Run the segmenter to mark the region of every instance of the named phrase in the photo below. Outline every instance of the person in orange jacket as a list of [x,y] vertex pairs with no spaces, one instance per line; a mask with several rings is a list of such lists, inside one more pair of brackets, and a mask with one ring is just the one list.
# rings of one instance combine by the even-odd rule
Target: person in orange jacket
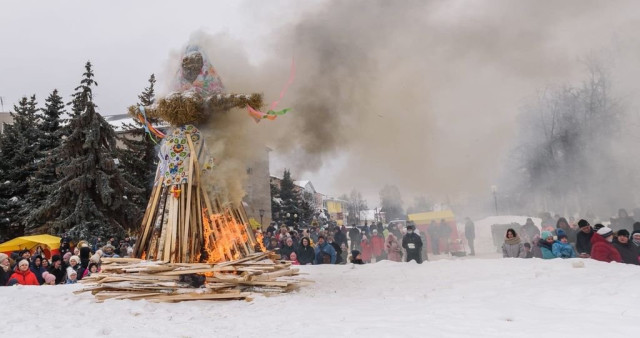
[[29,259],[21,259],[18,264],[17,270],[11,275],[10,279],[17,279],[17,284],[24,285],[33,285],[37,286],[40,285],[37,279],[35,274],[29,269]]
[[383,259],[383,255],[385,243],[384,242],[384,238],[378,235],[378,230],[374,229],[372,232],[371,243],[372,255],[376,258],[376,262],[377,262]]

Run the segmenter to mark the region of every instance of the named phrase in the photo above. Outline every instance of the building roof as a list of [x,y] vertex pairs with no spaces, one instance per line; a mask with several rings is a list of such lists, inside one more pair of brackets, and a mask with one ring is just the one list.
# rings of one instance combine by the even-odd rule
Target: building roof
[[[114,115],[104,115],[105,120],[113,127],[116,132],[121,132],[126,130],[126,125],[135,125],[136,121],[131,115],[127,114],[118,114]],[[158,128],[162,128],[170,126],[165,122],[161,122],[153,125],[154,127]]]

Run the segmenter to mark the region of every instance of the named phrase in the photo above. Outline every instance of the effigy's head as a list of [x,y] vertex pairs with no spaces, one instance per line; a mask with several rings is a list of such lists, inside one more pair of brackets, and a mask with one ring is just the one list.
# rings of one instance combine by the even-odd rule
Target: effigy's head
[[188,45],[181,57],[181,66],[178,70],[172,88],[176,92],[186,92],[191,91],[204,96],[208,96],[224,92],[224,87],[219,76],[204,52],[199,46],[193,45]]

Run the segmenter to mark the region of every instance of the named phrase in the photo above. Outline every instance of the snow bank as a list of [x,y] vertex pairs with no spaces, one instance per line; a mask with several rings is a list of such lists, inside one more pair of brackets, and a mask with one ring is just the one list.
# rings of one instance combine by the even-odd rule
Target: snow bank
[[169,304],[155,304],[144,301],[114,300],[96,304],[91,294],[73,295],[73,291],[82,286],[34,287],[1,287],[0,295],[4,305],[0,308],[0,317],[4,320],[2,337],[42,337],[72,333],[92,337],[277,337],[297,335],[343,337],[538,337],[545,335],[568,337],[625,336],[635,331],[640,317],[639,267],[585,260],[584,268],[573,268],[572,263],[583,260],[495,259],[466,259],[440,260],[423,264],[383,262],[361,266],[308,266],[301,269],[317,283],[294,293],[270,297],[257,296],[254,301],[200,302]]

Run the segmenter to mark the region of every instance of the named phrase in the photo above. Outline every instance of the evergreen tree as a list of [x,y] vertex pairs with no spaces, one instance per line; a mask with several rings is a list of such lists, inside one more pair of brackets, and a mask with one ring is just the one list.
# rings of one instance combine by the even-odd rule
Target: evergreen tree
[[276,184],[271,183],[270,185],[271,195],[271,202],[272,220],[276,221],[280,221],[281,219],[281,203],[279,199],[280,197],[280,190]]
[[40,139],[37,158],[37,170],[33,178],[29,183],[29,192],[21,211],[20,212],[20,218],[30,232],[41,232],[41,227],[44,225],[42,221],[31,217],[32,211],[45,203],[48,196],[53,192],[52,188],[57,181],[56,169],[61,163],[57,150],[61,143],[61,115],[65,113],[64,109],[65,105],[57,90],[54,90],[46,100],[45,104],[45,108],[41,110],[41,121],[38,125]]
[[[117,150],[117,154],[124,179],[140,189],[141,193],[132,195],[132,200],[140,209],[144,210],[151,192],[157,164],[157,159],[155,146],[156,144],[146,132],[143,123],[134,118],[134,124],[130,124],[123,126],[127,132],[117,137],[123,142],[125,147]],[[152,74],[149,79],[149,84],[139,96],[139,105],[144,106],[149,106],[153,104],[155,100],[154,93],[155,76]],[[157,121],[147,118],[152,124]]]
[[290,174],[290,171],[285,169],[281,183],[280,190],[280,198],[282,199],[281,216],[283,218],[286,220],[289,226],[292,226],[295,220],[294,215],[302,216],[302,212],[300,208],[300,197],[298,193],[295,189],[295,186]]
[[113,129],[96,110],[96,107],[92,100],[92,87],[98,84],[94,80],[90,62],[87,62],[80,86],[76,87],[72,105],[73,116],[69,124],[69,135],[60,146],[58,153],[62,161],[60,168],[61,178],[53,185],[53,192],[42,207],[35,210],[35,216],[48,221],[49,232],[68,232],[72,238],[92,239],[98,237],[122,236],[127,228],[134,226],[139,220],[139,209],[127,199],[127,195],[139,191],[125,180],[116,166],[112,155],[116,145],[116,137]]
[[5,132],[0,139],[0,149],[1,153],[0,164],[3,176],[3,182],[0,186],[0,233],[3,237],[10,237],[21,236],[24,232],[24,228],[21,224],[19,215],[20,211],[25,205],[25,200],[28,194],[28,184],[35,172],[39,145],[39,137],[37,107],[35,95],[28,99],[24,96],[11,113],[13,124],[6,126]]

